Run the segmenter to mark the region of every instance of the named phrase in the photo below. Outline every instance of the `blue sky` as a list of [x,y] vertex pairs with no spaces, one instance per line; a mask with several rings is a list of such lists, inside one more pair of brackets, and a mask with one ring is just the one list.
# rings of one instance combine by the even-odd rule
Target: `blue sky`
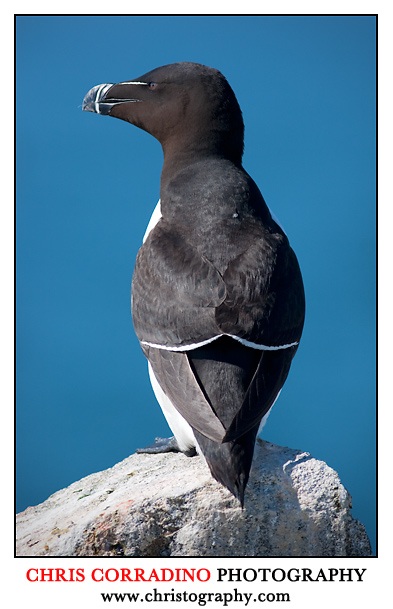
[[375,543],[375,18],[366,16],[156,17],[31,16],[17,19],[17,511],[45,500],[53,492],[90,473],[112,466],[157,436],[170,434],[149,384],[146,364],[131,326],[129,295],[134,260],[158,196],[162,154],[160,146],[151,136],[123,122],[80,111],[83,96],[93,85],[135,78],[152,68],[177,61],[195,61],[216,67],[226,75],[242,107],[246,130],[244,166],[260,187],[267,202],[284,227],[301,263],[307,298],[307,317],[303,338],[287,382],[262,435],[271,442],[308,451],[337,470],[353,498],[353,514],[363,522]]

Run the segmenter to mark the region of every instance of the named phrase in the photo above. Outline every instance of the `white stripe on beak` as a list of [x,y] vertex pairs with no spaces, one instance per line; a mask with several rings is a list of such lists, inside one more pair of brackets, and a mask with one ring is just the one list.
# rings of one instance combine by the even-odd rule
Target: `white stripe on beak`
[[94,103],[95,107],[95,111],[99,114],[99,106],[100,98],[114,85],[110,84],[102,84],[97,90],[95,99]]
[[120,85],[144,85],[146,86],[150,83],[135,81],[124,81],[126,82],[117,83]]

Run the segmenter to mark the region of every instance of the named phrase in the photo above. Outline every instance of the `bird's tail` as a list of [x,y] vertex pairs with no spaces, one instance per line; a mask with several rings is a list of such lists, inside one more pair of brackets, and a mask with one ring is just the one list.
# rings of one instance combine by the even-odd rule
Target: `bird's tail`
[[[213,343],[191,352],[189,356],[193,370],[202,390],[211,404],[212,408],[228,432],[239,412],[262,356],[261,351],[254,350],[246,347],[228,337],[222,337]],[[228,489],[240,502],[243,507],[245,489],[248,482],[260,417],[256,416],[256,421],[241,433],[232,434],[232,437],[222,443],[213,441],[194,429],[194,434],[199,447],[207,462],[213,477]]]
[[239,501],[242,507],[244,506],[244,494],[248,480],[253,457],[255,441],[258,430],[258,424],[255,427],[242,436],[234,440],[220,444],[211,440],[194,430],[195,437],[202,453],[205,458],[213,477],[230,491]]

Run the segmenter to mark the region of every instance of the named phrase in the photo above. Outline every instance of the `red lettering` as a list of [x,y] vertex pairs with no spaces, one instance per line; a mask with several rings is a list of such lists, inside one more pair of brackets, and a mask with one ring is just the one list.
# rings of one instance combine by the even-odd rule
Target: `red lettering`
[[74,569],[72,568],[68,570],[60,568],[55,569],[51,568],[46,569],[42,568],[40,569],[29,569],[26,573],[26,577],[28,581],[33,582],[37,581],[42,582],[63,582],[84,581],[85,577],[83,568]]
[[126,581],[131,582],[133,581],[130,576],[131,571],[127,568],[123,568],[119,571],[121,571],[121,580],[122,582]]
[[[29,569],[26,573],[26,578],[31,582],[38,581],[38,570],[36,569]],[[35,577],[31,577],[34,573]]]
[[[85,579],[84,569],[83,568],[79,568],[75,570],[76,575],[75,580],[73,579],[69,581],[84,581]],[[70,569],[70,573],[71,571],[73,576],[74,569]]]
[[[111,568],[107,570],[106,569],[105,576],[106,581],[113,582],[118,580],[119,576],[119,574],[117,570],[113,568]],[[114,577],[112,578],[111,579],[110,572],[114,572]]]
[[[93,581],[98,582],[103,581],[103,569],[97,569],[99,568],[92,570],[91,576],[93,580]],[[96,572],[100,573],[101,576],[98,580],[96,577]]]
[[[204,582],[209,580],[211,575],[210,571],[208,569],[202,568],[203,569],[198,569],[197,573],[197,577],[198,581]],[[202,576],[202,572],[205,572],[204,576]]]
[[40,576],[39,581],[43,582],[46,581],[54,581],[53,578],[53,571],[56,571],[53,569],[49,568],[47,569],[40,569]]
[[161,581],[161,579],[159,578],[155,569],[152,569],[149,579],[149,581]]
[[[162,576],[161,582],[162,581],[167,581],[165,582],[172,581],[174,577],[174,573],[171,569],[167,568],[163,568],[162,570],[161,568]],[[166,574],[168,574],[168,578],[167,579]]]
[[144,578],[144,569],[138,568],[136,568],[135,571],[135,581],[149,581]]

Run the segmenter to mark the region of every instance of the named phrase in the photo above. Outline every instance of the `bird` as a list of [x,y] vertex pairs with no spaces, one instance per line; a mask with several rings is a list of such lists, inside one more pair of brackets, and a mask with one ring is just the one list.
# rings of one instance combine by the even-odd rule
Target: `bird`
[[174,436],[170,438],[157,438],[154,444],[137,452],[156,452],[179,451],[188,456],[202,455],[213,478],[230,491],[243,507],[256,440],[286,380],[302,334],[305,315],[305,296],[302,276],[298,261],[285,232],[268,207],[257,185],[243,167],[244,137],[243,115],[234,92],[224,75],[217,69],[194,62],[179,62],[158,67],[132,80],[94,86],[84,96],[82,110],[121,119],[151,134],[162,145],[163,157],[159,198],[137,254],[131,289],[131,308],[134,328],[147,361],[152,388]]

